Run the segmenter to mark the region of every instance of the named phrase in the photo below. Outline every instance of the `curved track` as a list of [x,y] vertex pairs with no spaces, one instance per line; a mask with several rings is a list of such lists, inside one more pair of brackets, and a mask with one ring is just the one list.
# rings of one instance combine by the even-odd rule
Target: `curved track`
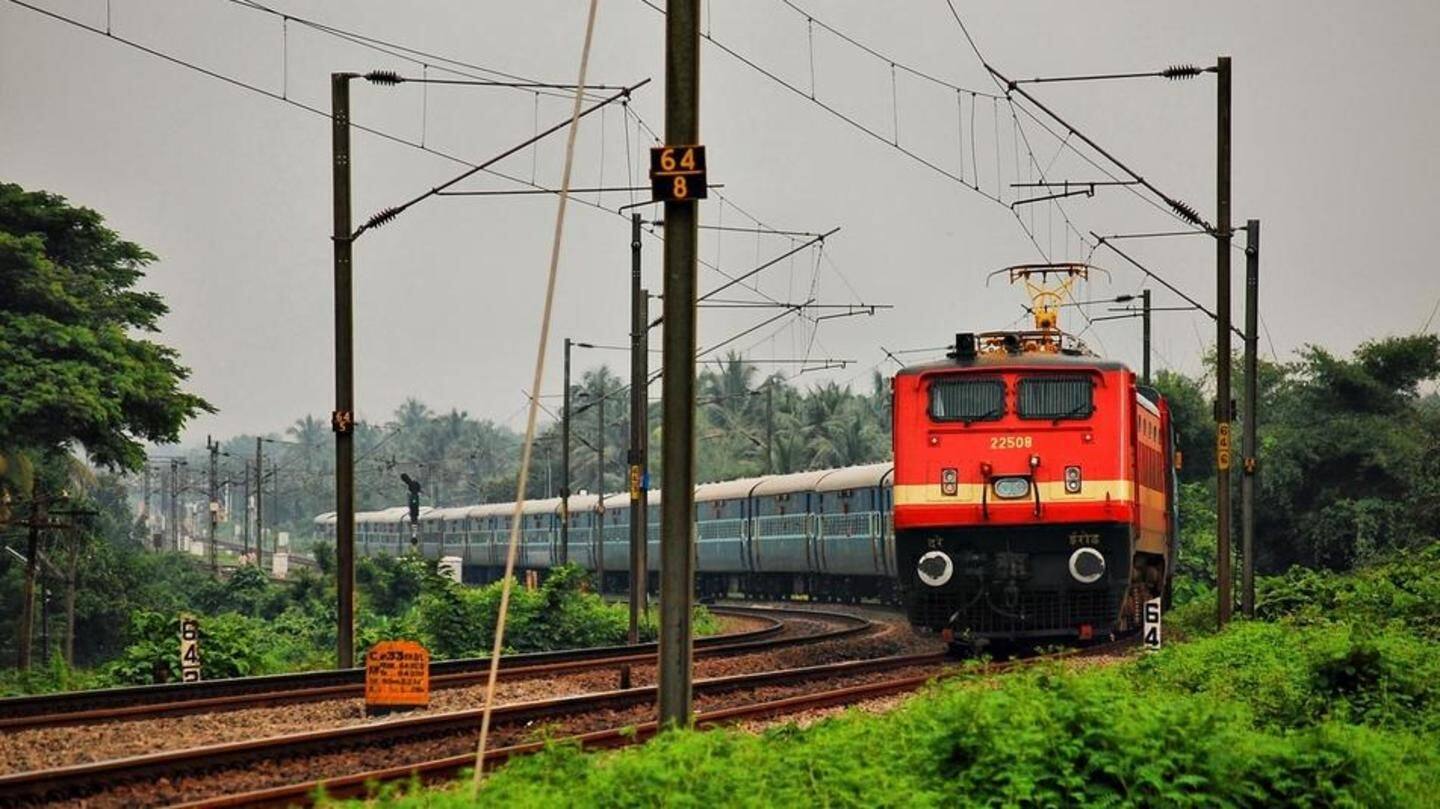
[[[185,683],[175,683],[73,692],[0,699],[0,732],[64,725],[249,708],[259,706],[361,696],[364,690],[364,668],[355,668]],[[727,605],[713,608],[713,612],[761,620],[765,625],[756,629],[699,638],[695,641],[697,658],[765,650],[789,645],[841,638],[867,631],[873,625],[868,620],[836,612]],[[657,647],[653,642],[631,646],[602,647],[504,656],[501,662],[502,677],[510,679],[644,663],[654,659]],[[432,688],[462,687],[484,679],[488,670],[488,658],[472,658],[431,663],[430,672]],[[835,628],[815,633],[790,632],[782,618],[803,615],[836,623]]]
[[[0,794],[19,801],[83,801],[86,806],[156,805],[196,799],[207,805],[286,805],[305,801],[322,782],[330,795],[363,794],[368,783],[403,780],[416,776],[429,780],[451,777],[473,763],[473,745],[481,711],[472,709],[181,750],[0,777]],[[944,652],[844,662],[699,680],[695,684],[698,724],[707,725],[789,713],[910,691],[947,672]],[[655,696],[654,686],[500,705],[494,709],[491,728],[498,748],[487,756],[487,764],[538,749],[537,723],[588,746],[612,746],[644,739],[657,731],[650,718]],[[1051,659],[1053,655],[991,666],[995,670]],[[1113,644],[1078,653],[1082,654],[1113,649]]]

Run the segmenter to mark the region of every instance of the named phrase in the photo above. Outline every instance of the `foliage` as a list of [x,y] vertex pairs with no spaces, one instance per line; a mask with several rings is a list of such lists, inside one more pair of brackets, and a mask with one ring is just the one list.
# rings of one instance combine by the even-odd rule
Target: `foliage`
[[96,464],[134,470],[144,463],[143,441],[174,441],[186,420],[200,412],[213,410],[204,400],[179,388],[189,371],[178,364],[176,351],[153,341],[131,337],[131,331],[154,331],[167,308],[157,294],[134,290],[154,256],[104,226],[102,217],[91,209],[70,207],[62,197],[0,182],[0,357],[0,448],[34,448],[42,452],[67,451],[78,443]]
[[[202,678],[207,679],[242,676],[268,672],[266,653],[271,649],[266,622],[232,612],[199,619]],[[129,634],[134,640],[121,656],[107,667],[106,672],[112,682],[119,684],[147,684],[179,681],[181,672],[178,652],[180,632],[180,616],[141,611],[132,616]]]
[[[624,644],[628,633],[628,610],[624,605],[608,603],[585,589],[586,573],[576,565],[554,568],[535,591],[513,585],[506,626],[505,648],[507,652],[530,652]],[[502,585],[498,582],[477,588],[459,586],[446,580],[433,579],[419,603],[419,638],[436,657],[463,657],[486,656],[492,651]],[[697,633],[706,634],[719,630],[711,615],[703,609],[697,609]],[[641,641],[654,640],[657,630],[652,615],[646,615],[640,625]]]
[[[609,754],[584,754],[567,745],[554,746],[537,756],[515,760],[485,782],[479,801],[485,805],[530,806],[736,805],[741,806],[810,805],[880,806],[997,805],[1428,805],[1431,799],[1424,786],[1440,775],[1440,760],[1431,737],[1380,723],[1351,722],[1349,717],[1325,717],[1298,727],[1278,728],[1254,719],[1246,704],[1223,702],[1137,670],[1069,672],[1058,668],[982,683],[972,679],[937,686],[893,713],[875,717],[855,712],[801,729],[787,725],[756,735],[734,731],[672,731],[640,748]],[[468,785],[391,799],[389,805],[439,807],[472,805]]]
[[[942,682],[881,717],[855,712],[799,728],[789,724],[757,734],[729,730],[668,732],[639,748],[588,755],[567,744],[555,744],[536,756],[513,760],[485,781],[479,804],[517,806],[739,805],[950,806],[957,805],[1270,806],[1435,806],[1432,786],[1440,777],[1440,641],[1431,628],[1440,605],[1440,545],[1352,575],[1308,573],[1292,584],[1314,598],[1275,599],[1276,621],[1236,622],[1227,630],[1110,667],[1053,666],[999,677],[977,673]],[[384,796],[379,804],[401,807],[475,806],[467,781],[449,788]],[[1399,615],[1387,624],[1374,618]]]
[[[766,469],[766,435],[774,435],[770,468],[780,473],[885,460],[891,456],[888,383],[878,372],[863,392],[830,383],[802,391],[779,376],[760,378],[753,366],[734,355],[699,370],[698,479],[717,480],[762,474]],[[437,412],[414,398],[406,400],[385,423],[359,421],[355,428],[357,509],[378,509],[403,502],[406,492],[398,476],[403,472],[421,481],[423,505],[449,506],[514,500],[520,437],[506,426],[456,410]],[[279,468],[277,488],[266,487],[266,524],[292,533],[292,546],[333,556],[323,544],[310,545],[314,516],[334,510],[334,446],[328,422],[306,414],[282,432],[261,437],[277,441],[265,445],[266,464]],[[572,387],[571,489],[592,491],[601,485],[596,450],[603,440],[595,400],[606,399],[604,489],[614,493],[628,486],[626,451],[629,441],[628,388],[612,368],[603,365],[582,374]],[[556,407],[556,419],[539,433],[527,491],[532,498],[557,496],[562,477],[559,415],[565,406]],[[651,484],[658,487],[661,475],[658,405],[651,405]],[[256,436],[242,435],[221,440],[222,451],[239,458],[253,457]],[[208,462],[198,447],[188,452],[194,469]]]

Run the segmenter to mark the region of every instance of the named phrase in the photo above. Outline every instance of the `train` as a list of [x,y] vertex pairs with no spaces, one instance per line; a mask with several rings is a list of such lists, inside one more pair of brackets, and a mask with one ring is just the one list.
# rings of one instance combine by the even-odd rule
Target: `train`
[[[1023,279],[1032,294],[1033,330],[957,334],[945,359],[900,369],[891,380],[893,462],[706,483],[695,488],[694,529],[697,596],[830,601],[876,600],[902,604],[913,626],[936,632],[954,647],[979,648],[998,641],[1106,638],[1138,628],[1146,602],[1168,599],[1178,552],[1178,451],[1168,402],[1123,363],[1098,357],[1058,327],[1058,311],[1073,281],[1087,277],[1087,264],[1006,267],[1013,283]],[[523,505],[518,569],[543,571],[567,559],[600,574],[603,589],[628,588],[629,496],[582,494],[569,498],[569,549],[562,549],[562,503],[558,497],[529,501]],[[413,542],[426,557],[458,557],[466,580],[491,581],[503,571],[514,507],[512,503],[421,510]],[[408,552],[413,546],[406,507],[357,514],[357,548],[363,554]],[[660,501],[652,491],[647,508],[649,578],[658,575]],[[333,535],[334,514],[316,517],[320,532]]]
[[[756,599],[782,599],[801,596],[818,601],[850,602],[872,600],[894,602],[898,597],[891,506],[890,463],[853,466],[707,483],[695,487],[696,594],[704,599],[735,595]],[[464,581],[485,582],[502,576],[515,508],[513,502],[420,510],[413,541],[407,506],[356,514],[356,551],[363,555],[400,555],[416,549],[428,558],[458,557]],[[612,592],[629,587],[630,500],[627,492],[599,496],[587,492],[569,497],[568,547],[563,548],[561,498],[543,498],[523,503],[516,569],[545,571],[565,559],[594,572],[604,568],[602,587]],[[658,577],[660,492],[650,491],[647,504],[647,558],[652,590]],[[334,536],[335,513],[315,517],[317,534]]]
[[1089,264],[1020,264],[999,271],[1031,292],[1032,330],[957,334],[944,360],[900,369],[892,379],[893,515],[900,593],[912,625],[937,630],[950,642],[982,645],[998,640],[1105,637],[1140,628],[1146,602],[1168,601],[1178,549],[1178,488],[1175,431],[1167,400],[1122,363],[1101,358],[1059,327],[1059,313],[1076,281],[1089,279]]

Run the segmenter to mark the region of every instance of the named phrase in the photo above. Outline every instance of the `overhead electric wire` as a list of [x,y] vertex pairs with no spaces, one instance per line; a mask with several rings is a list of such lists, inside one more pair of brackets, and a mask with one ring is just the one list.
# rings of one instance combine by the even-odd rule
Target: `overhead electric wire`
[[881,61],[921,79],[931,82],[942,87],[960,92],[965,92],[992,98],[993,94],[955,84],[918,69],[888,55],[881,53],[819,19],[790,0],[779,0],[784,4],[814,24],[835,36]]
[[[464,71],[469,70],[492,75],[519,82],[531,81],[526,77],[410,47],[399,43],[368,35],[280,11],[254,0],[224,0],[226,2],[281,19],[283,24],[293,21],[301,25],[355,45],[427,68],[433,68],[457,75],[475,77]],[[569,93],[543,92],[547,96],[569,100]]]
[[[368,230],[384,225],[412,206],[432,196],[438,195],[450,187],[535,143],[553,133],[574,125],[574,121],[563,121],[505,150],[491,158],[462,172],[443,183],[419,194],[400,205],[386,208],[374,215],[356,230],[352,236],[352,240]],[[635,90],[650,82],[648,78],[624,88],[612,95],[576,113],[576,121],[623,97],[627,97]],[[572,193],[562,187],[560,196],[565,197]]]
[[[265,88],[202,66],[157,49],[22,0],[7,0],[12,4],[57,21],[113,41],[154,57],[211,78],[326,119],[333,118],[328,111]],[[388,141],[439,157],[462,166],[473,168],[478,164],[450,152],[374,127],[358,123],[351,119],[350,126],[354,129]],[[535,189],[539,192],[553,194],[559,191],[491,167],[483,169],[484,173],[515,184]],[[614,215],[615,211],[588,199],[573,197],[576,203]],[[730,280],[735,277],[723,269],[703,259],[699,259],[699,264]],[[475,68],[518,79],[524,78],[486,68]],[[248,6],[256,4],[239,0],[226,0]],[[650,236],[664,241],[662,237],[650,231]],[[773,300],[761,292],[762,297]]]
[[[1024,91],[1010,86],[1014,90],[1067,129],[1068,135],[1063,139],[1022,104],[1016,103],[1009,92],[1005,94],[1012,109],[1018,108],[1051,135],[1092,166],[1113,180],[1120,180],[1113,173],[1069,142],[1069,134],[1074,134],[1133,179],[1159,197],[1169,208],[1142,194],[1131,185],[1121,184],[1138,197],[1170,216],[1186,224],[1198,226],[1203,229],[1194,232],[1213,234],[1215,230],[1188,205],[1168,196],[1142,177]],[[1090,234],[1094,240],[1090,255],[1102,245],[1119,254],[1148,277],[1152,278],[1215,319],[1216,315],[1162,277],[1121,251],[1092,230]],[[953,0],[944,0],[970,47],[981,63],[1003,89],[1009,81],[988,63],[955,7]],[[1184,213],[1195,216],[1195,221],[1188,221]],[[1056,202],[1056,206],[1064,212],[1063,206]],[[1232,332],[1241,333],[1233,325]]]

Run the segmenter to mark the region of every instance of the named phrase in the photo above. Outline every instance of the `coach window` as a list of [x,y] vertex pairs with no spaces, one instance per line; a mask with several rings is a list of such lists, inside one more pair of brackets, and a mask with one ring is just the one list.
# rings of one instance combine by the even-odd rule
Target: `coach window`
[[1005,413],[1005,385],[1003,380],[991,378],[967,378],[955,379],[936,379],[930,386],[930,416],[937,421],[961,421],[965,422],[999,420]]
[[1022,378],[1019,382],[1017,402],[1019,414],[1024,419],[1086,419],[1094,412],[1092,380],[1086,376],[1069,376],[1055,375]]

